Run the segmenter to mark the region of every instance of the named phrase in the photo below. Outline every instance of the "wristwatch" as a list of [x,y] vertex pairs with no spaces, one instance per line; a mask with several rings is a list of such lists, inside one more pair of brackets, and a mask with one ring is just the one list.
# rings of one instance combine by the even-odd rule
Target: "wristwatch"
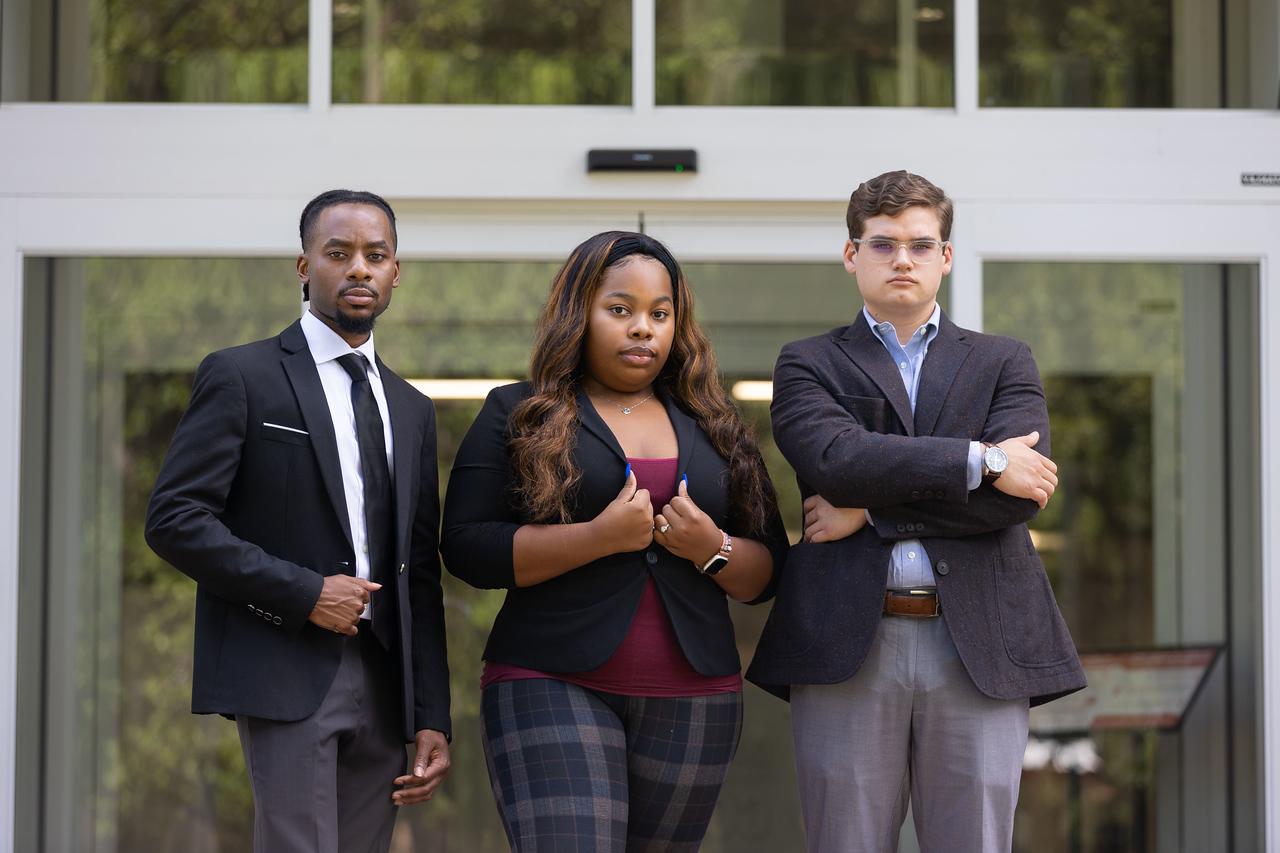
[[983,444],[985,449],[982,455],[982,470],[983,478],[988,481],[995,481],[1007,469],[1009,461],[1006,453],[1000,448],[992,444],[984,442]]
[[733,548],[731,536],[721,531],[723,538],[722,544],[718,552],[714,555],[700,568],[700,572],[706,575],[711,576],[716,574],[722,570],[727,564]]

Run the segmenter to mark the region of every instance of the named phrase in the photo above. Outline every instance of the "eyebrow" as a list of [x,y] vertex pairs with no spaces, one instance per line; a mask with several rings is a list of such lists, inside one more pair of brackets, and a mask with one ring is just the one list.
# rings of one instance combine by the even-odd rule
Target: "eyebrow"
[[[338,247],[344,247],[352,245],[352,241],[336,237],[332,237],[323,244],[323,248]],[[379,239],[363,244],[368,248],[378,248],[389,249],[390,245],[387,241]]]
[[[633,302],[636,301],[634,296],[628,293],[619,291],[605,293],[605,298],[618,298]],[[671,297],[664,295],[655,300],[655,302],[673,302]]]
[[906,240],[898,241],[896,238],[881,234],[876,234],[863,238],[863,240],[883,240],[899,242],[918,242],[927,240],[940,243],[945,242],[939,238],[931,236],[918,236],[907,238]]

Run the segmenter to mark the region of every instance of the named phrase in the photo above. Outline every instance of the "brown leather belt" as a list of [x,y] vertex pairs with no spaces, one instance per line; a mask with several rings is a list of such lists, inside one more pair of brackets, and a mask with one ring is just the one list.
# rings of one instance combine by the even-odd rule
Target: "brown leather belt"
[[927,587],[923,588],[886,589],[884,609],[884,615],[924,618],[937,617],[940,613],[940,605],[936,588]]

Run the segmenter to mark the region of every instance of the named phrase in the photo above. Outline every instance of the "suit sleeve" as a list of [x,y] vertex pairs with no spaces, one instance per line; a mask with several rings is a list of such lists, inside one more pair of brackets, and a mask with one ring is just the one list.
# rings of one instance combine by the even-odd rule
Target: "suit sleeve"
[[869,431],[841,404],[793,343],[782,350],[775,369],[771,418],[775,441],[801,480],[836,506],[878,509],[908,503],[913,491],[928,490],[941,495],[944,504],[962,503],[969,499],[966,478],[969,440],[945,437],[892,435]]
[[445,503],[441,550],[445,565],[451,573],[472,586],[484,589],[513,588],[515,584],[514,567],[514,536],[520,524],[510,504],[508,457],[506,441],[510,407],[502,397],[502,389],[494,389],[460,445],[450,477]]
[[[877,533],[884,539],[897,539],[931,537],[960,537],[987,533],[1028,522],[1035,517],[1039,508],[1036,501],[1009,496],[986,481],[970,494],[968,502],[962,505],[937,501],[920,501],[876,509],[873,515]],[[1016,352],[1004,363],[980,440],[995,443],[1035,431],[1041,434],[1035,449],[1047,457],[1050,452],[1049,421],[1046,402],[1037,368],[1030,350],[1025,344],[1019,343]]]
[[305,625],[323,586],[323,577],[315,571],[270,555],[257,545],[237,537],[221,520],[229,493],[240,466],[248,422],[248,402],[243,378],[237,366],[223,354],[215,353],[207,357],[197,370],[189,405],[180,422],[160,470],[148,508],[145,533],[148,544],[158,555],[225,601],[259,606],[281,617],[281,627],[297,631]]
[[440,503],[439,494],[435,408],[430,401],[423,397],[426,419],[423,442],[419,451],[420,483],[417,505],[413,523],[408,584],[412,617],[412,650],[414,681],[414,730],[435,729],[451,737],[450,690],[439,546]]

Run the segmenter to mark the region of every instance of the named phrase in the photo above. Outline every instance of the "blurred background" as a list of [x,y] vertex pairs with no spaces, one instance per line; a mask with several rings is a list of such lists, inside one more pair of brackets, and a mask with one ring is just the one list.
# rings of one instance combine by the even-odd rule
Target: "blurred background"
[[[1280,685],[1279,603],[1264,500],[1280,483],[1265,463],[1269,392],[1280,363],[1267,342],[1280,328],[1280,4],[1277,0],[566,0],[6,0],[0,7],[0,177],[1,324],[13,344],[0,378],[11,411],[0,424],[0,479],[13,485],[0,504],[0,536],[16,543],[0,570],[17,641],[2,660],[0,810],[13,818],[0,850],[222,853],[250,849],[253,807],[233,724],[189,714],[194,584],[153,555],[141,538],[145,503],[200,360],[210,350],[273,335],[299,315],[296,218],[310,196],[337,185],[383,193],[399,213],[402,284],[376,332],[380,355],[437,401],[442,490],[456,449],[489,386],[525,377],[534,321],[559,263],[575,243],[604,228],[642,229],[666,241],[684,265],[730,391],[758,432],[794,540],[801,521],[794,476],[770,439],[769,375],[781,344],[851,322],[862,303],[839,261],[846,199],[859,181],[894,167],[924,173],[956,198],[956,266],[939,299],[960,325],[1026,340],[1042,371],[1062,485],[1032,526],[1065,618],[1096,676],[1087,701],[1033,715],[1015,837],[1018,852],[1278,850],[1280,747],[1262,736],[1280,717],[1262,698]],[[445,578],[455,723],[454,772],[435,801],[401,813],[393,851],[504,851],[482,758],[477,720],[481,647],[502,597]],[[787,705],[748,686],[744,735],[704,849],[715,852],[802,850]],[[679,173],[587,173],[588,148],[696,148],[698,166]],[[769,607],[733,606],[741,657],[748,662]],[[1208,649],[1211,661],[1166,679],[1171,659],[1139,652]],[[901,850],[918,849],[908,821]]]

